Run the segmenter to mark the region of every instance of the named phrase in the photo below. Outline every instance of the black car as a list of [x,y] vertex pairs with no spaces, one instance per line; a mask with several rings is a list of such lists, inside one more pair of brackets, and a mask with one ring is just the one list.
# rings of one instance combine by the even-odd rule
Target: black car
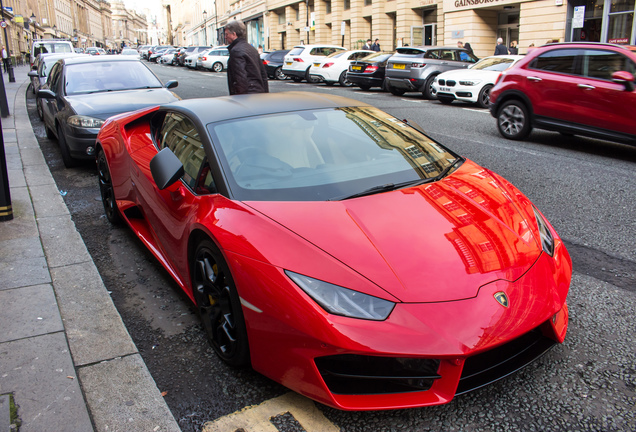
[[381,52],[370,55],[361,60],[351,61],[347,74],[347,80],[353,84],[359,87],[363,90],[368,90],[372,87],[379,87],[383,90],[386,90],[385,85],[385,69],[387,61],[394,53],[390,53]]
[[164,86],[155,74],[139,59],[126,56],[79,56],[60,59],[51,68],[46,84],[37,93],[37,103],[42,111],[47,137],[51,139],[57,138],[63,161],[66,167],[74,166],[78,159],[90,159],[94,156],[96,138],[100,128],[106,119],[114,115],[180,100],[170,89],[178,85],[178,81],[168,81]]
[[284,62],[284,57],[290,50],[276,50],[268,53],[262,57],[264,66],[265,65],[268,77],[271,79],[283,80],[288,77],[282,72],[282,66]]

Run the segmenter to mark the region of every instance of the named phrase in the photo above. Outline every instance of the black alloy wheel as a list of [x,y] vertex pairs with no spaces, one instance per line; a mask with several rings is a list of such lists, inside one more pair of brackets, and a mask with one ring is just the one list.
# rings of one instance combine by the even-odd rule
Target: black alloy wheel
[[528,110],[523,102],[516,100],[508,100],[499,107],[497,114],[497,126],[500,133],[504,138],[515,140],[520,140],[526,137],[531,132],[531,125]]
[[490,90],[491,90],[493,86],[491,85],[485,85],[481,90],[478,96],[478,103],[481,108],[489,108],[490,104]]
[[216,245],[212,241],[205,239],[197,246],[191,266],[193,293],[202,322],[212,347],[220,358],[229,365],[237,367],[249,365],[250,360],[247,333],[239,297],[228,267]]
[[339,82],[340,86],[347,87],[349,87],[353,85],[347,78],[347,72],[346,70],[342,72],[339,78]]
[[219,73],[217,72],[222,72],[224,68],[222,63],[218,62],[215,62],[212,67],[212,69],[213,71]]
[[57,129],[58,136],[57,137],[63,162],[66,168],[71,168],[77,166],[78,161],[71,156],[70,152],[62,127],[58,124]]
[[122,219],[117,206],[111,177],[108,165],[104,151],[100,148],[98,152],[96,160],[100,192],[106,216],[110,223],[116,225],[120,223]]
[[288,77],[282,72],[282,66],[277,68],[276,69],[274,73],[275,79],[280,80],[284,80]]

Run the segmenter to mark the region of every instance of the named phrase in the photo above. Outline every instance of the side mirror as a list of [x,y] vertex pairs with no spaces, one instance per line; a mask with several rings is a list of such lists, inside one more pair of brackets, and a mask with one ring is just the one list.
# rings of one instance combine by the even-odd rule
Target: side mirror
[[626,71],[616,71],[611,76],[612,81],[619,84],[623,84],[625,86],[626,90],[630,92],[634,90],[634,76],[630,73]]
[[175,183],[184,173],[184,168],[181,162],[169,148],[164,148],[151,159],[150,166],[151,174],[155,183],[156,183],[160,190],[164,189]]
[[169,89],[174,88],[178,86],[178,81],[176,80],[170,80],[165,84],[165,88]]
[[52,91],[48,89],[39,89],[37,93],[37,98],[50,99],[55,99],[56,97],[55,93]]
[[34,69],[30,71],[29,70],[28,75],[30,77],[38,77],[38,75],[37,70]]

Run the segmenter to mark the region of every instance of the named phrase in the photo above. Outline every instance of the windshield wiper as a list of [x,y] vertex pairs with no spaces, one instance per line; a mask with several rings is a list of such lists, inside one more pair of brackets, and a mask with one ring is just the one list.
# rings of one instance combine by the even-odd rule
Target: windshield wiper
[[407,187],[419,186],[420,185],[437,181],[445,177],[451,169],[459,163],[464,161],[464,158],[458,157],[438,175],[434,177],[424,179],[414,180],[404,182],[395,184],[393,183],[389,183],[372,187],[356,193],[333,198],[332,198],[327,201],[338,201],[361,197],[383,192],[395,190]]

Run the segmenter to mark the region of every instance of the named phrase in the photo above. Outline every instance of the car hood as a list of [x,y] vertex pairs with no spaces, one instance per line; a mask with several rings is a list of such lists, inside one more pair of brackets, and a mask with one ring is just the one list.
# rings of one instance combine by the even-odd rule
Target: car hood
[[101,119],[106,119],[114,115],[122,113],[136,110],[151,106],[165,104],[177,101],[179,98],[172,92],[164,88],[104,92],[80,95],[67,96],[66,99],[71,106],[75,113]]
[[474,70],[465,69],[458,69],[445,72],[438,75],[438,79],[452,79],[459,80],[474,79],[491,80],[493,83],[501,73],[500,71]]
[[[519,198],[512,198],[490,172],[470,162],[466,162],[451,176],[431,184],[364,197],[336,202],[250,202],[246,204],[277,222],[348,266],[403,302],[433,302],[450,301],[475,297],[480,286],[501,279],[514,281],[524,274],[540,256],[541,249],[530,228],[535,223],[528,223],[519,209],[523,207]],[[320,279],[320,274],[307,275]]]

